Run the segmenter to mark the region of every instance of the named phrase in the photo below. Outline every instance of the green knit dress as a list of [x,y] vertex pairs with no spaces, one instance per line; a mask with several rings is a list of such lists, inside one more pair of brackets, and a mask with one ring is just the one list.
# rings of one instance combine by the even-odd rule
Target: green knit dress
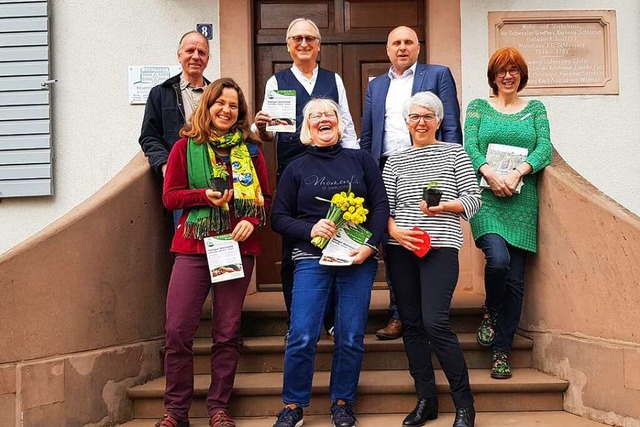
[[513,246],[535,253],[537,249],[537,226],[538,212],[537,173],[551,162],[552,152],[547,114],[544,106],[540,101],[530,100],[524,109],[514,114],[505,114],[497,111],[484,99],[475,99],[468,106],[465,124],[465,148],[477,173],[480,167],[486,163],[486,155],[488,144],[493,143],[527,148],[529,153],[526,161],[532,166],[533,172],[525,176],[521,192],[510,197],[496,197],[490,189],[482,189],[482,206],[479,212],[470,220],[473,236],[475,240],[486,234],[498,234]]

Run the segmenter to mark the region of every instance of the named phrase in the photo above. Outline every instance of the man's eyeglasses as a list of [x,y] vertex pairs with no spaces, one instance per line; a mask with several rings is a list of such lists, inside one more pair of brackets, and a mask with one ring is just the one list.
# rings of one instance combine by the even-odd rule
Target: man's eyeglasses
[[496,74],[496,76],[501,78],[505,77],[508,72],[511,76],[516,76],[520,74],[520,69],[516,67],[514,67],[507,70],[505,69],[499,70]]
[[432,122],[436,120],[436,116],[433,114],[426,114],[422,115],[418,114],[409,114],[408,117],[408,122],[415,123],[419,123],[420,120],[423,119],[427,122]]
[[296,45],[300,45],[304,41],[309,45],[311,45],[315,43],[318,39],[318,37],[312,36],[292,36],[288,38],[293,41]]
[[328,119],[333,119],[337,118],[336,113],[333,111],[324,111],[326,112],[321,112],[313,113],[309,114],[309,119],[316,121],[318,121],[325,117]]

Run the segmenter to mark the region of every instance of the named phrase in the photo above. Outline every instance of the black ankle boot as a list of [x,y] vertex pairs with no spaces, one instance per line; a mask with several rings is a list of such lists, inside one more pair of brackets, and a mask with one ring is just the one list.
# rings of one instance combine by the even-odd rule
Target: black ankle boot
[[452,427],[474,427],[475,423],[475,410],[473,406],[470,406],[462,408],[456,408],[456,416]]
[[416,406],[411,413],[409,413],[403,422],[403,426],[408,427],[416,427],[423,426],[427,420],[434,420],[438,418],[438,402],[436,397],[430,398],[418,399]]

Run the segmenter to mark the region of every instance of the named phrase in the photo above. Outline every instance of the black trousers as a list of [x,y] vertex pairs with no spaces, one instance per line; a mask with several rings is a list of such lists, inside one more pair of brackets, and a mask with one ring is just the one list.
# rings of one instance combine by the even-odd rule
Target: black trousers
[[419,399],[437,396],[434,371],[431,359],[431,350],[435,353],[449,382],[452,396],[456,408],[471,406],[473,401],[466,364],[457,337],[451,329],[449,312],[459,273],[458,250],[454,248],[446,248],[432,249],[424,258],[419,258],[410,251],[398,245],[387,245],[387,258],[393,288],[396,297],[399,314],[404,327],[403,339],[411,374],[414,379],[417,394]]

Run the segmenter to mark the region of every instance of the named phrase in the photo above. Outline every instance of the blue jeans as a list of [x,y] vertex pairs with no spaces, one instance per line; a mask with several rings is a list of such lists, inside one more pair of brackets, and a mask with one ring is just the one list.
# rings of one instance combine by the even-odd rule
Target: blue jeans
[[362,264],[345,267],[329,267],[320,265],[318,259],[295,261],[294,282],[289,335],[285,353],[283,387],[282,397],[285,404],[295,404],[301,407],[309,406],[313,378],[316,347],[321,334],[325,310],[330,301],[330,287],[335,286],[336,309],[335,314],[335,336],[331,376],[329,391],[332,403],[340,399],[351,403],[355,402],[364,349],[364,338],[372,287],[377,268],[377,260],[370,258]]
[[486,297],[485,304],[490,311],[497,316],[496,331],[496,338],[493,345],[493,350],[510,354],[513,340],[521,315],[524,293],[524,280],[527,251],[513,246],[508,243],[499,234],[486,234],[476,240],[476,246],[484,252],[486,260],[485,269],[485,287]]

